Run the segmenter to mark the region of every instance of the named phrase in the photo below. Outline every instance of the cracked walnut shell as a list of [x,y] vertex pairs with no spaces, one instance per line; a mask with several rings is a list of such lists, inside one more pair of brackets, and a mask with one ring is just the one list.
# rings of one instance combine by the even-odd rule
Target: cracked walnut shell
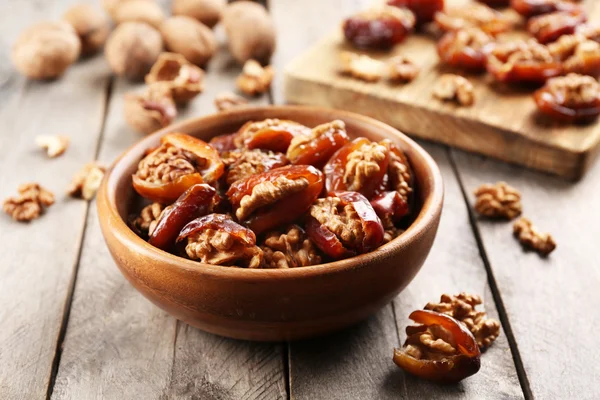
[[53,158],[57,157],[61,155],[65,152],[69,145],[70,141],[69,137],[61,135],[38,135],[35,139],[36,144],[40,147],[46,150],[48,157]]
[[321,259],[316,248],[311,240],[307,238],[305,233],[298,225],[292,225],[281,231],[273,231],[266,234],[264,242],[261,247],[265,256],[265,268],[278,268],[280,269],[300,267],[321,264]]
[[177,110],[174,102],[171,96],[171,91],[169,86],[162,83],[157,83],[152,85],[142,94],[135,94],[129,93],[125,95],[124,102],[124,111],[125,119],[131,128],[141,133],[148,134],[167,126],[177,117]]
[[343,51],[345,52],[340,53],[341,72],[354,78],[369,82],[375,82],[380,80],[383,76],[385,69],[385,64],[381,61],[372,58],[366,55],[359,55],[354,53]]
[[107,16],[100,10],[90,4],[84,3],[79,3],[69,8],[62,18],[72,26],[78,35],[81,42],[81,54],[85,56],[93,54],[99,51],[103,46],[111,30],[110,22]]
[[249,101],[245,98],[230,92],[224,92],[216,96],[214,100],[214,104],[218,111],[225,111],[234,108],[243,107],[247,105]]
[[204,90],[204,71],[197,66],[189,62],[184,56],[174,53],[164,52],[159,57],[145,78],[145,82],[150,85],[159,82],[170,90],[172,98],[178,103],[186,103]]
[[480,186],[474,193],[476,197],[475,210],[481,215],[490,218],[504,218],[510,220],[520,215],[522,211],[521,200],[521,196],[519,192],[505,182],[498,182],[494,185],[486,184]]
[[92,200],[100,185],[106,171],[106,168],[97,162],[92,162],[85,165],[73,178],[67,192],[72,197],[78,197],[87,200]]
[[536,251],[542,256],[546,256],[556,249],[556,244],[551,235],[547,233],[543,234],[536,229],[530,220],[524,217],[520,217],[513,225],[513,232],[520,242],[522,246]]
[[80,54],[81,48],[80,40],[72,26],[62,20],[58,22],[40,22],[26,29],[19,37],[12,48],[11,59],[16,69],[23,75],[32,79],[52,79],[61,76],[71,64],[77,60]]
[[244,65],[241,73],[236,80],[236,84],[239,90],[248,95],[253,96],[265,93],[270,87],[275,74],[274,69],[270,66],[262,67],[256,60],[248,60]]
[[6,199],[3,204],[3,211],[11,216],[14,220],[22,222],[28,222],[39,217],[44,209],[54,204],[55,198],[53,193],[45,189],[36,183],[28,183],[18,186],[18,196]]
[[183,16],[175,16],[169,18],[161,25],[160,29],[167,49],[172,52],[181,54],[190,62],[199,66],[204,66],[213,56],[217,49],[217,42],[211,29],[191,17]]
[[214,27],[218,23],[221,18],[222,13],[227,3],[227,0],[172,0],[172,15],[183,15],[194,18],[210,28]]
[[462,106],[469,106],[473,105],[475,101],[474,88],[470,81],[461,76],[453,74],[444,74],[437,81],[433,89],[433,96],[441,100],[448,101],[455,101]]

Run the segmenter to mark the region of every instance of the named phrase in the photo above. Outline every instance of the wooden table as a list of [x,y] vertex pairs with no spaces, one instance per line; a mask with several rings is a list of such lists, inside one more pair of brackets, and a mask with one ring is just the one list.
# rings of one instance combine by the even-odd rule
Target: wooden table
[[[26,24],[45,18],[57,18],[74,0],[3,0],[0,7],[0,197],[12,195],[20,183],[37,180],[58,194],[57,202],[46,215],[30,224],[17,224],[4,215],[0,219],[0,399],[355,399],[467,398],[472,399],[600,399],[600,347],[595,342],[600,326],[600,263],[594,255],[600,241],[600,163],[577,185],[433,144],[422,143],[440,165],[446,184],[445,207],[437,240],[423,269],[407,289],[385,308],[364,323],[331,336],[294,343],[261,344],[225,339],[188,327],[148,302],[119,274],[100,235],[95,204],[69,199],[63,193],[73,173],[83,164],[95,158],[107,163],[140,138],[123,123],[122,95],[137,86],[111,76],[102,56],[77,63],[62,79],[52,82],[27,82],[13,71],[8,60],[9,46]],[[482,371],[459,385],[440,387],[404,375],[391,361],[392,349],[402,342],[408,313],[443,294],[464,291],[482,294],[488,313],[502,321],[501,337],[482,357]],[[279,72],[272,93],[256,102],[282,103],[281,70],[295,55],[338,26],[341,17],[366,6],[363,0],[271,0],[268,4],[278,26],[279,46],[273,63]],[[472,213],[472,192],[480,183],[505,180],[522,191],[525,214],[556,239],[559,248],[546,261],[533,253],[524,253],[511,235],[511,224],[483,222]],[[239,69],[222,49],[209,66],[206,91],[181,113],[181,118],[214,112],[213,97],[220,91],[232,89]],[[63,157],[49,161],[34,145],[34,136],[41,134],[70,134],[73,144]]]

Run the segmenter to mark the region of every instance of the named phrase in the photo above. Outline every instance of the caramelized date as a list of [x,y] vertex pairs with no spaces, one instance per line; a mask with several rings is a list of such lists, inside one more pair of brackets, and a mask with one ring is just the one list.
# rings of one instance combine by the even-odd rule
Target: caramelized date
[[564,11],[569,12],[579,8],[579,6],[571,2],[563,0],[510,0],[511,7],[520,14],[528,18],[558,11]]
[[424,24],[433,20],[435,13],[444,9],[444,0],[390,0],[386,3],[391,6],[408,8],[410,10],[414,13],[418,24]]
[[462,324],[450,316],[433,311],[423,310],[418,310],[411,313],[409,318],[421,325],[406,327],[407,338],[402,349],[394,349],[393,361],[406,372],[426,380],[445,384],[456,383],[478,372],[480,368],[480,351],[475,339],[469,330]]
[[224,172],[224,165],[217,151],[202,140],[180,133],[172,133],[162,137],[160,146],[141,160],[138,165],[138,169],[133,176],[133,187],[141,196],[157,202],[171,203],[190,187],[199,183],[211,183],[217,181]]
[[483,4],[473,3],[466,6],[449,9],[436,13],[434,17],[436,23],[441,30],[446,31],[450,31],[468,28],[476,27],[489,34],[494,36],[500,33],[505,32],[512,28],[512,22],[505,16],[501,13]]
[[538,16],[530,19],[527,26],[528,30],[539,42],[544,44],[546,43],[553,42],[563,35],[573,34],[578,26],[587,20],[586,15],[580,10],[570,12],[556,12]]
[[227,193],[230,201],[234,208],[237,219],[246,223],[252,230],[258,234],[292,222],[303,214],[317,198],[323,189],[323,173],[311,166],[294,165],[275,169],[271,171],[255,175],[239,180],[232,184]]
[[411,11],[405,8],[400,8],[388,6],[382,7],[361,12],[350,17],[343,22],[343,30],[346,40],[353,44],[355,47],[369,49],[387,49],[403,41],[411,32],[415,24],[415,16]]
[[234,150],[237,148],[234,141],[237,135],[237,131],[236,133],[226,134],[217,136],[212,138],[209,143],[219,154]]
[[574,73],[596,77],[600,75],[600,43],[597,42],[579,34],[567,35],[561,36],[559,40],[547,46],[552,55],[562,62],[564,73]]
[[396,191],[387,191],[378,195],[370,202],[377,215],[382,219],[398,220],[405,216],[409,213],[409,205],[405,198],[404,198]]
[[299,135],[293,138],[287,152],[287,157],[292,164],[311,165],[321,169],[325,164],[337,150],[349,142],[349,138],[346,132],[344,121],[336,120],[329,123],[323,124],[313,128],[309,135]]
[[196,184],[183,193],[174,203],[165,209],[157,220],[156,226],[150,235],[149,239],[149,243],[154,246],[164,250],[168,249],[175,241],[183,227],[189,222],[194,219],[210,212],[213,205],[213,200],[216,194],[216,190],[213,187],[206,184]]
[[505,7],[509,6],[510,2],[510,0],[477,0],[477,1],[486,5],[490,7],[499,8]]
[[486,54],[493,44],[493,37],[478,28],[469,28],[456,31],[447,32],[438,43],[437,48],[440,59],[445,63],[453,67],[476,71],[485,70],[486,58]]
[[287,120],[271,119],[267,119],[263,121],[255,122],[251,121],[242,126],[234,140],[236,147],[241,148],[270,150],[275,152],[286,153],[287,150],[293,138],[298,135],[303,135],[310,134],[310,128],[296,122]]
[[327,163],[323,169],[326,177],[326,188],[327,192],[339,191],[355,191],[361,193],[367,198],[371,198],[387,171],[389,160],[388,149],[383,145],[378,143],[372,142],[365,138],[358,138],[338,150]]
[[593,77],[575,74],[569,74],[567,76],[549,79],[545,86],[535,92],[534,97],[536,104],[541,112],[555,119],[568,122],[586,122],[595,118],[600,114],[600,85]]

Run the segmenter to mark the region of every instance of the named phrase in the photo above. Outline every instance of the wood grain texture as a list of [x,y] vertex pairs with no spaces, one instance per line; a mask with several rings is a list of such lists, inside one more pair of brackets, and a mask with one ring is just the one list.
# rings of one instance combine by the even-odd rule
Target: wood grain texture
[[[0,195],[2,199],[16,194],[17,185],[35,180],[56,194],[56,203],[39,219],[28,224],[14,222],[4,212],[0,216],[0,241],[2,250],[0,304],[0,398],[5,399],[21,399],[44,398],[50,382],[64,315],[68,306],[88,205],[83,201],[69,199],[64,193],[72,175],[86,162],[93,158],[102,120],[106,85],[108,81],[104,61],[97,59],[82,61],[70,68],[62,79],[48,82],[28,82],[14,71],[9,60],[10,47],[23,27],[43,18],[57,17],[72,1],[39,2],[35,1],[0,2],[0,15],[4,16],[0,25],[0,122],[2,129],[0,141]],[[34,137],[41,134],[63,134],[71,137],[71,145],[64,156],[51,160],[35,145]]]
[[582,181],[574,186],[552,178],[456,151],[453,154],[470,201],[475,201],[472,192],[482,183],[504,180],[521,191],[524,214],[543,232],[550,232],[558,244],[557,250],[546,259],[540,258],[537,254],[523,251],[512,233],[512,224],[477,219],[477,225],[514,332],[534,396],[540,399],[596,399],[600,397],[600,387],[589,382],[597,382],[600,375],[600,367],[596,361],[600,355],[598,346],[581,346],[589,340],[589,332],[598,331],[600,324],[593,306],[600,303],[600,294],[597,289],[600,282],[600,265],[596,256],[600,231],[596,204],[600,201],[600,165],[596,165]]
[[[104,399],[139,398],[150,399],[261,399],[286,398],[282,347],[277,345],[256,344],[225,339],[202,332],[177,321],[142,297],[119,272],[107,250],[98,225],[96,210],[94,206],[89,216],[71,314],[53,398],[62,399],[84,399],[100,397]],[[129,90],[143,90],[142,85],[132,85],[118,79],[110,101],[110,107],[99,159],[109,163],[123,151],[142,137],[130,130],[123,119],[122,95]],[[212,61],[206,80],[206,90],[185,109],[180,110],[179,119],[214,112],[213,98],[218,92],[234,89],[234,79],[240,70],[222,50]]]
[[[376,83],[366,83],[338,74],[340,50],[356,51],[344,43],[340,30],[336,29],[334,34],[327,37],[294,60],[286,69],[284,89],[287,100],[292,103],[322,105],[354,111],[375,117],[415,136],[443,143],[572,179],[580,178],[596,157],[600,143],[600,127],[597,123],[584,126],[569,126],[553,124],[538,114],[529,91],[509,88],[493,82],[488,75],[469,76],[475,87],[476,103],[471,107],[462,107],[432,99],[431,93],[433,84],[440,75],[451,70],[439,65],[434,39],[426,35],[413,35],[400,45],[396,46],[391,53],[370,53],[374,58],[385,59],[392,55],[401,54],[406,55],[422,68],[421,74],[408,85],[393,85],[383,81]],[[589,0],[584,3],[592,20],[600,18],[600,3]],[[446,2],[451,6],[465,3],[469,0],[451,0]]]

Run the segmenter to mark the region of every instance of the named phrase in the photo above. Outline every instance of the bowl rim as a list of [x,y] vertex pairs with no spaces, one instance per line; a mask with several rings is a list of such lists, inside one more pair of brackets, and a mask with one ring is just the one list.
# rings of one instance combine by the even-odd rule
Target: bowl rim
[[[113,162],[107,171],[98,192],[97,204],[101,225],[109,219],[111,235],[135,253],[152,257],[166,268],[174,268],[189,272],[212,276],[216,278],[245,278],[253,281],[257,279],[261,280],[268,277],[278,279],[293,279],[299,277],[321,276],[358,268],[388,253],[396,253],[417,239],[425,229],[435,223],[442,209],[444,193],[443,179],[437,163],[433,159],[421,146],[396,128],[372,118],[351,112],[323,107],[288,105],[266,105],[237,108],[217,113],[187,119],[159,130],[141,139],[121,153]],[[121,217],[116,206],[116,184],[120,175],[114,175],[120,170],[126,168],[129,163],[123,164],[129,153],[140,147],[148,148],[154,140],[170,132],[187,131],[201,122],[210,122],[214,124],[221,120],[226,120],[228,116],[239,116],[257,114],[263,113],[303,112],[319,114],[334,114],[341,119],[351,120],[378,127],[393,134],[424,160],[432,189],[430,194],[424,201],[418,216],[402,235],[370,252],[345,259],[309,266],[285,269],[256,269],[227,267],[209,264],[187,259],[154,247],[135,233]],[[101,218],[106,212],[106,218]]]

